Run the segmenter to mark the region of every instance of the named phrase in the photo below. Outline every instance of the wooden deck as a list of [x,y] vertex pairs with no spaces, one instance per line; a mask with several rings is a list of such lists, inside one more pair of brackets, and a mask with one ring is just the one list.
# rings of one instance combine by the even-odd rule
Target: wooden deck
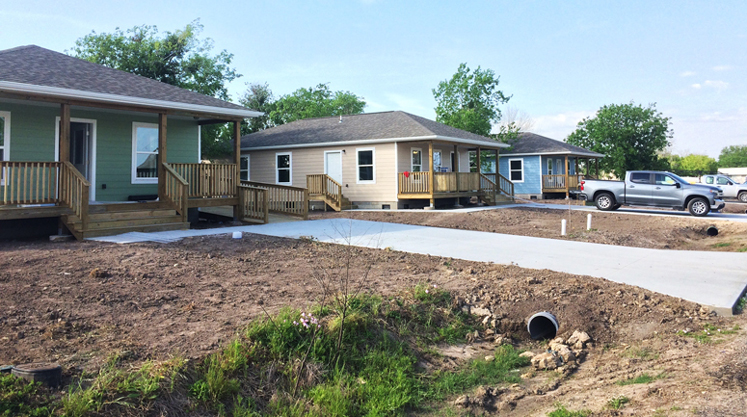
[[405,199],[431,199],[469,197],[476,196],[492,204],[496,203],[499,195],[507,196],[512,199],[514,194],[513,185],[509,180],[499,174],[488,174],[473,172],[449,172],[445,173],[414,172],[398,174],[398,198]]

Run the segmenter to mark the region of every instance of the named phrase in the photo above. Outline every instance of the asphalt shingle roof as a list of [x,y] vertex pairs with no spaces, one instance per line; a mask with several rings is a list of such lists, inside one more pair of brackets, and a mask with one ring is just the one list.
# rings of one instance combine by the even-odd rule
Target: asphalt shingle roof
[[307,145],[351,141],[410,138],[439,136],[480,142],[484,142],[486,146],[504,146],[497,141],[402,111],[384,112],[342,116],[342,123],[339,116],[298,120],[293,122],[243,136],[241,142],[241,148],[278,147],[292,145]]
[[11,82],[40,86],[62,88],[88,92],[108,94],[228,109],[252,111],[244,107],[212,97],[187,90],[141,76],[103,66],[34,45],[28,45],[0,51],[0,81]]
[[520,134],[518,139],[511,150],[502,151],[500,155],[533,154],[539,154],[548,153],[561,154],[563,153],[576,155],[596,157],[603,157],[604,155],[580,147],[532,133],[526,132]]

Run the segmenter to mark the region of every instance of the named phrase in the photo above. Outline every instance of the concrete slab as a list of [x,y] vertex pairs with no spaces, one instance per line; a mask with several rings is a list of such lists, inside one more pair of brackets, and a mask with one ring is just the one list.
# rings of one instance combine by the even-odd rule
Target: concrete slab
[[516,265],[527,268],[544,269],[603,278],[639,287],[713,307],[723,314],[731,314],[733,308],[747,286],[747,253],[706,252],[648,249],[587,243],[461,230],[344,219],[327,219],[287,224],[272,224],[253,226],[248,232],[274,236],[297,238],[304,236],[312,236],[320,241],[334,243],[350,243],[357,246],[381,248],[477,261]]

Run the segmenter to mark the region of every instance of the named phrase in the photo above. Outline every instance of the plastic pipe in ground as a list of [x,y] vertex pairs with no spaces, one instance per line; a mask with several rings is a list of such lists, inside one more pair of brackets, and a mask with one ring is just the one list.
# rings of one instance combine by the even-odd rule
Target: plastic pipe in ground
[[538,340],[553,339],[557,334],[559,329],[559,325],[555,316],[549,312],[545,311],[534,314],[527,320],[527,329],[530,335],[533,340]]
[[566,227],[567,223],[566,219],[562,219],[561,222],[561,236],[565,236],[566,234]]
[[591,230],[592,220],[592,214],[589,213],[587,216],[587,231],[590,230]]

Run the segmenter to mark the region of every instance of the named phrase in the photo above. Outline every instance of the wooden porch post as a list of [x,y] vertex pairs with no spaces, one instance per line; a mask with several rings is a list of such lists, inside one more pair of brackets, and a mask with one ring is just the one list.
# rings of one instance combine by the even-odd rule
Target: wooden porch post
[[[234,149],[235,157],[235,161],[236,167],[234,173],[235,194],[238,196],[239,192],[240,177],[241,157],[241,133],[240,129],[241,125],[241,120],[237,120],[233,122]],[[233,214],[234,220],[238,220],[239,218],[240,209],[238,205],[233,207]],[[306,199],[306,203],[308,206],[308,199]]]
[[481,173],[481,149],[478,145],[477,150],[476,158],[477,168],[477,172],[478,174]]
[[434,197],[435,187],[434,178],[435,180],[434,170],[433,147],[433,143],[432,139],[429,143],[429,167],[430,203],[430,208],[435,208],[435,201]]
[[577,156],[574,160],[575,162],[575,166],[574,173],[576,176],[580,175],[579,172],[579,159]]
[[167,162],[167,115],[164,113],[159,113],[158,118],[158,153],[156,170],[158,178],[158,193],[159,201],[164,201],[166,194],[166,185],[165,183],[166,179],[164,172],[163,164]]
[[570,198],[569,197],[569,164],[568,157],[566,154],[565,159],[565,181],[566,199]]
[[62,103],[61,108],[59,134],[59,160],[62,162],[70,162],[70,105]]

